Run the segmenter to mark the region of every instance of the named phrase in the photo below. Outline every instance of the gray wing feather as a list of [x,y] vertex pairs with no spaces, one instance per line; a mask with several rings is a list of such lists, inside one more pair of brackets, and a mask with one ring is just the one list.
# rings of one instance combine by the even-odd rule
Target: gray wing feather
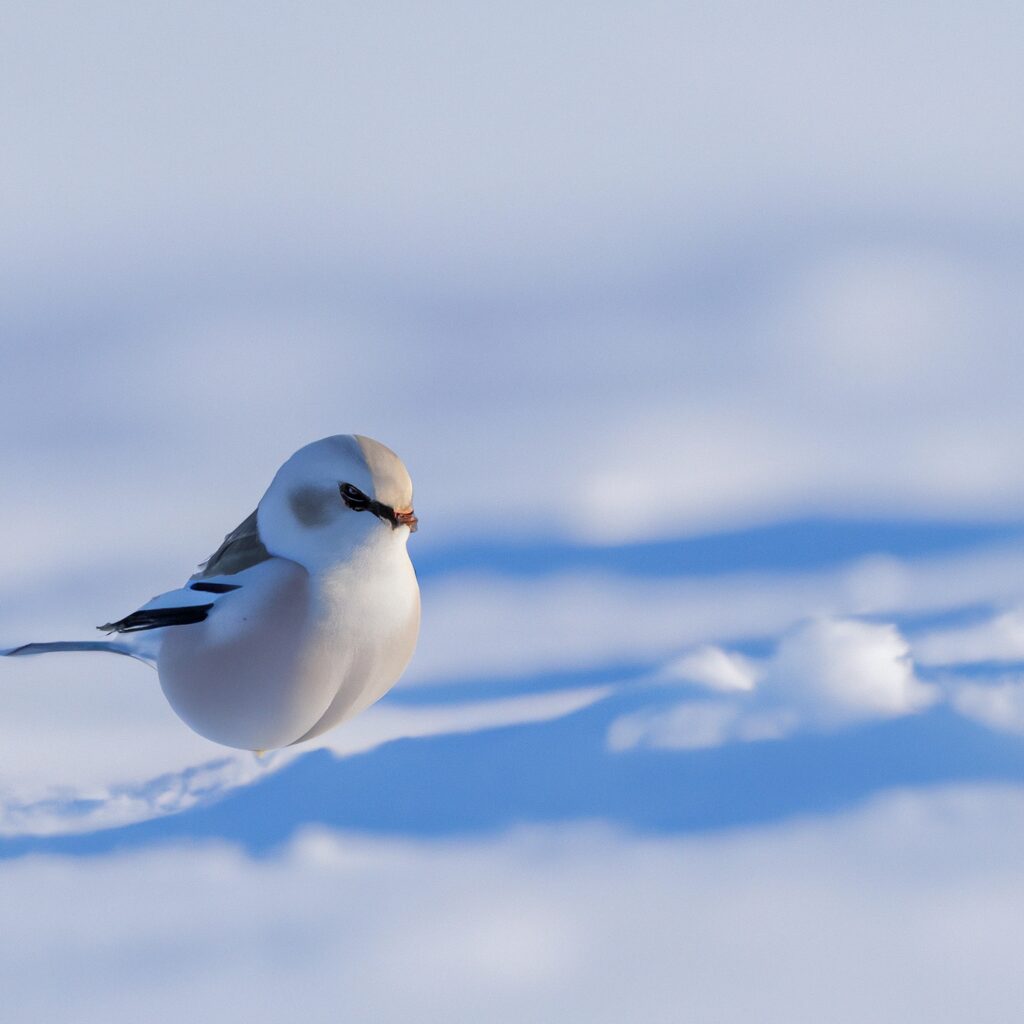
[[272,557],[261,541],[257,523],[257,512],[255,511],[237,527],[228,534],[220,546],[189,580],[199,580],[217,576],[233,575]]
[[[131,633],[202,621],[214,603],[199,603],[209,594],[223,594],[239,589],[239,585],[223,583],[209,583],[196,588],[200,593],[191,595],[190,588],[159,596],[143,608],[124,619],[99,627],[104,630]],[[237,527],[229,533],[215,552],[190,578],[189,582],[234,575],[273,557],[260,540],[256,510]],[[140,645],[111,640],[34,643],[0,649],[0,656],[21,656],[60,652],[89,651],[126,655],[153,664],[153,656]],[[165,606],[168,598],[178,600],[174,607]]]

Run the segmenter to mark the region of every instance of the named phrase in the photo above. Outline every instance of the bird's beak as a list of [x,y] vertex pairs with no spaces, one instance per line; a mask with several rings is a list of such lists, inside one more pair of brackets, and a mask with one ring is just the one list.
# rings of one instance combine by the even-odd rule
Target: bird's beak
[[396,525],[407,525],[411,532],[416,532],[418,525],[418,519],[412,508],[405,510],[395,510],[395,521]]

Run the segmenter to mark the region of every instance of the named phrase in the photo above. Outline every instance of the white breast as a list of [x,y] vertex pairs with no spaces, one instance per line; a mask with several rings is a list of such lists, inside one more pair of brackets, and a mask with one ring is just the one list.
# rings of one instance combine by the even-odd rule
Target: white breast
[[221,744],[246,749],[274,749],[318,735],[377,700],[396,682],[414,651],[419,621],[419,589],[403,543],[372,551],[330,572],[312,575],[288,559],[272,558],[245,571],[245,586],[219,600],[204,622],[166,630],[157,662],[161,685],[172,708],[193,730]]
[[334,698],[316,722],[297,742],[319,735],[374,703],[396,683],[411,658],[417,642],[420,619],[420,601],[417,581],[404,544],[393,544],[372,553],[372,568],[357,561],[314,579],[319,613],[315,618],[315,642],[310,646],[326,662],[325,669],[337,681]]

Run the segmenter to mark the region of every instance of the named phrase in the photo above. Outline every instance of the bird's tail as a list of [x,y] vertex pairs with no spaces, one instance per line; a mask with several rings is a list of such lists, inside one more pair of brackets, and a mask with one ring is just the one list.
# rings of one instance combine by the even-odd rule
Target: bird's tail
[[151,664],[151,659],[147,657],[139,650],[130,646],[126,643],[112,640],[103,640],[99,641],[71,641],[31,643],[9,648],[0,648],[0,656],[18,656],[33,655],[57,652],[76,652],[85,651],[111,653],[133,657]]

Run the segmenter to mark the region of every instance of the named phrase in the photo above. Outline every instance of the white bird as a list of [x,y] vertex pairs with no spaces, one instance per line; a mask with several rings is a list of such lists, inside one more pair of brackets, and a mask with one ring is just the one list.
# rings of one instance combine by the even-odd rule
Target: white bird
[[411,658],[418,636],[420,608],[418,584],[407,550],[408,537],[417,527],[410,476],[400,458],[383,444],[359,435],[338,435],[316,441],[298,450],[278,471],[256,509],[181,588],[160,595],[130,615],[98,628],[117,637],[102,641],[35,643],[0,651],[3,655],[26,655],[62,651],[100,651],[133,656],[156,667],[163,692],[176,714],[197,733],[226,746],[265,751],[311,739],[371,705],[395,684]]

